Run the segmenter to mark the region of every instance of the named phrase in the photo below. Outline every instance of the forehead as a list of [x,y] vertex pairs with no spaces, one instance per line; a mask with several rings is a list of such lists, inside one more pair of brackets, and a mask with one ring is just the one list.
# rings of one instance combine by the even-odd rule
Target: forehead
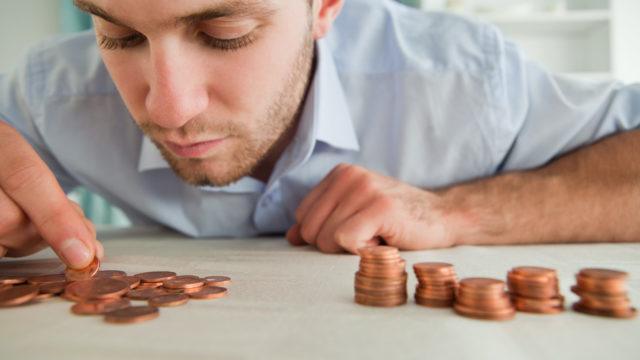
[[142,22],[156,25],[175,25],[177,21],[199,20],[196,17],[204,15],[208,18],[239,17],[262,17],[267,16],[290,3],[294,3],[301,0],[185,0],[181,1],[173,0],[75,0],[76,5],[81,9],[99,16],[108,20],[120,20],[117,22]]

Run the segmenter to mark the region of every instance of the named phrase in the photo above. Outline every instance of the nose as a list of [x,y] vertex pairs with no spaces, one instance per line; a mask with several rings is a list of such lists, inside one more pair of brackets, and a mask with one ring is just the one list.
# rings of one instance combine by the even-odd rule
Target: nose
[[180,128],[207,108],[209,100],[204,77],[198,70],[196,55],[190,56],[187,49],[180,49],[180,43],[167,43],[161,44],[150,44],[150,59],[147,77],[149,86],[145,104],[151,122],[166,129],[175,129]]

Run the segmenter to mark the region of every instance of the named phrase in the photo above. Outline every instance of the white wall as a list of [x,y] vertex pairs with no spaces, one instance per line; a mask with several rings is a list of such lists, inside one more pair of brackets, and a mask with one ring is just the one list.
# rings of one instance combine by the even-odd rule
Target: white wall
[[58,32],[59,26],[59,10],[60,4],[58,0],[0,0],[0,72],[4,73],[9,71],[20,62],[22,57],[26,54],[26,50],[32,45],[49,36]]

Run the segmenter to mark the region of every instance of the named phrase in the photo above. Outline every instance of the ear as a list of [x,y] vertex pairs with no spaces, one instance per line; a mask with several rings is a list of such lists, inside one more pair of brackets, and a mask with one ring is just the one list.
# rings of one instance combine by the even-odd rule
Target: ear
[[313,3],[313,33],[314,41],[324,37],[328,33],[341,10],[345,0],[314,0]]

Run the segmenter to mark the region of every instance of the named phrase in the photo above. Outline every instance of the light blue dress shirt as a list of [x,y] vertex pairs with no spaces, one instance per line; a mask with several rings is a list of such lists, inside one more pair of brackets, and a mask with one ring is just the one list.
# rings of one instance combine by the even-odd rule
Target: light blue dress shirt
[[421,188],[437,188],[502,172],[538,167],[569,151],[614,133],[636,128],[640,123],[640,86],[616,83],[588,82],[552,75],[536,64],[526,60],[520,50],[492,26],[441,13],[426,14],[386,0],[349,0],[329,36],[317,43],[318,64],[309,93],[304,103],[298,132],[277,163],[267,184],[246,177],[231,186],[220,188],[198,188],[184,183],[172,172],[153,144],[137,128],[102,63],[91,32],[54,39],[34,49],[16,73],[0,76],[0,117],[19,130],[46,160],[66,190],[82,184],[118,205],[136,223],[159,223],[193,237],[244,236],[285,232],[294,222],[294,213],[300,201],[333,167],[342,162],[354,163]]

